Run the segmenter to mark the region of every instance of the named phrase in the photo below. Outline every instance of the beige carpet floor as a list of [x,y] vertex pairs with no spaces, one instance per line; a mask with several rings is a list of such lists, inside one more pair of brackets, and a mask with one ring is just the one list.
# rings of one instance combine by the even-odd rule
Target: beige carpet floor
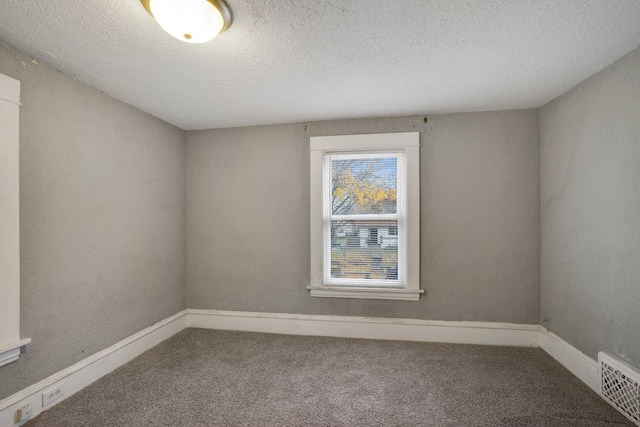
[[119,426],[619,426],[632,424],[591,390],[540,349],[345,339],[188,329],[176,335],[27,423],[28,427]]

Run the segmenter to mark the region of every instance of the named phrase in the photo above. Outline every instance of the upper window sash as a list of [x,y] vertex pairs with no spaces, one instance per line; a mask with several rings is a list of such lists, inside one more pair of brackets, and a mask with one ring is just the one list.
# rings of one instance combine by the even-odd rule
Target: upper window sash
[[[404,197],[405,185],[405,155],[404,151],[394,150],[384,150],[375,152],[367,151],[346,154],[331,152],[324,152],[323,159],[323,216],[328,216],[334,219],[347,219],[347,217],[353,217],[353,219],[365,219],[365,217],[370,217],[370,219],[396,219],[402,217],[405,211]],[[333,197],[333,161],[350,160],[389,159],[395,159],[395,160],[396,200],[395,213],[378,214],[372,213],[362,213],[334,214],[332,201]]]

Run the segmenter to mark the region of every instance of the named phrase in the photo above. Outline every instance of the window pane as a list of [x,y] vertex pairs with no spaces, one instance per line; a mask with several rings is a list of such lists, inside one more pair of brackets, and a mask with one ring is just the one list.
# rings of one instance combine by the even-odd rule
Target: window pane
[[393,154],[385,155],[369,156],[365,155],[353,156],[343,155],[331,156],[331,193],[332,197],[331,206],[333,215],[359,214],[395,214],[397,198],[397,156]]
[[392,220],[378,221],[351,221],[331,221],[331,278],[343,278],[364,280],[368,279],[377,280],[398,280],[398,236],[389,233],[390,229],[397,228],[397,221]]

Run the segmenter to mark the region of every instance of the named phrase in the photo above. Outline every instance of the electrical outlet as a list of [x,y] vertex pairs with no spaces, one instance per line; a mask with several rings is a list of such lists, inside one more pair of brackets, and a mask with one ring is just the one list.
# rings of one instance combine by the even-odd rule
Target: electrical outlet
[[42,406],[44,407],[48,405],[52,402],[58,399],[64,395],[63,383],[56,384],[57,385],[42,393]]
[[32,414],[32,408],[31,404],[27,404],[17,410],[16,415],[16,422],[20,422],[28,419]]

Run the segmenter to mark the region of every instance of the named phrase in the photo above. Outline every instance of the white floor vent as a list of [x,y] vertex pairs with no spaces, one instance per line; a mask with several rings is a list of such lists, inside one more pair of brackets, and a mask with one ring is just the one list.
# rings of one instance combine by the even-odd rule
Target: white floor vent
[[616,360],[604,353],[600,352],[598,356],[601,374],[601,396],[624,415],[637,425],[640,426],[640,372],[624,363]]

